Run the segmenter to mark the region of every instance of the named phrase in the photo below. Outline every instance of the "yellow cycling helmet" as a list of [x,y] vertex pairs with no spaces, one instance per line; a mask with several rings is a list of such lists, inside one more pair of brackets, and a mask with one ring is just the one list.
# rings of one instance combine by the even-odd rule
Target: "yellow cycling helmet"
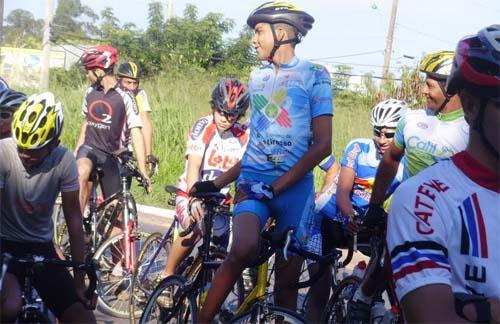
[[131,61],[123,63],[119,66],[118,72],[118,76],[126,77],[134,79],[142,78],[143,76],[142,70],[138,65]]
[[13,116],[12,129],[12,133],[18,147],[27,150],[32,150],[42,148],[54,140],[58,139],[61,133],[63,125],[63,118],[62,105],[55,102],[54,95],[50,92],[46,92],[41,94],[35,94],[29,97],[19,108]]
[[419,66],[419,70],[434,79],[436,79],[439,81],[445,81],[450,73],[453,62],[454,54],[456,54],[452,51],[437,51],[439,52],[432,53],[424,57],[421,62]]

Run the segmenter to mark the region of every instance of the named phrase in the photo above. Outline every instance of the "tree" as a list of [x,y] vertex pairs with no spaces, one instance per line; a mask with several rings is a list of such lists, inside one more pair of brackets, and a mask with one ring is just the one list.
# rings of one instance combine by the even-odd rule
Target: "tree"
[[31,12],[21,9],[15,9],[9,14],[5,20],[6,25],[4,27],[4,44],[16,47],[21,47],[40,48],[42,39],[44,22],[43,19],[35,19]]
[[98,18],[98,16],[89,6],[83,5],[80,0],[59,0],[55,15],[53,21],[53,33],[55,39],[61,38],[65,39],[72,38],[78,38],[87,37],[93,35],[98,35],[99,31],[95,24]]
[[352,71],[352,67],[348,65],[337,65],[334,69],[332,79],[332,84],[334,89],[339,91],[348,90],[349,86],[349,83],[350,75]]
[[101,12],[101,16],[100,33],[101,37],[109,39],[112,39],[113,35],[114,35],[119,32],[120,28],[119,23],[119,19],[114,16],[113,8],[109,7],[105,7]]

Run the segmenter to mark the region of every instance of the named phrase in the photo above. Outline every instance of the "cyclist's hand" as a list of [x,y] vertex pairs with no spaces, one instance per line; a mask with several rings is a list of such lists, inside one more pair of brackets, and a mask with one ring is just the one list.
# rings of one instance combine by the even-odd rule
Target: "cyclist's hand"
[[367,210],[365,213],[363,223],[365,225],[368,227],[372,228],[385,222],[386,214],[381,204],[376,204],[370,203]]
[[348,235],[350,236],[354,236],[359,231],[359,227],[358,223],[355,219],[354,217],[349,217],[349,221],[347,225],[345,226],[345,230],[346,230]]
[[213,181],[199,181],[195,183],[194,183],[189,192],[189,194],[198,193],[203,193],[218,192],[221,190],[220,189],[216,187]]
[[98,294],[94,293],[92,298],[90,299],[86,298],[85,294],[86,292],[86,287],[84,281],[78,280],[76,280],[75,283],[76,293],[79,300],[84,306],[86,309],[93,310],[96,308],[97,302],[97,295]]
[[159,160],[153,155],[147,155],[146,160],[149,170],[149,174],[151,177],[157,174],[158,173],[159,165]]
[[142,184],[144,188],[148,194],[152,192],[152,181],[148,176],[144,175],[142,177]]
[[270,200],[274,198],[274,190],[272,186],[259,181],[247,180],[243,180],[238,183],[238,186],[235,198],[235,202],[241,202],[248,199],[255,200]]
[[203,217],[204,213],[204,208],[203,204],[201,200],[196,198],[191,198],[188,205],[190,215],[199,223],[200,223]]

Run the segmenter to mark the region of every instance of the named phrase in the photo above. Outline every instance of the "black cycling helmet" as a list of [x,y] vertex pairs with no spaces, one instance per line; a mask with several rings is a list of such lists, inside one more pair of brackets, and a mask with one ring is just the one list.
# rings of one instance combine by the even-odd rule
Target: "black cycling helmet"
[[456,51],[451,72],[447,82],[447,90],[449,94],[457,94],[462,90],[467,89],[480,98],[480,109],[477,117],[470,126],[479,133],[483,143],[492,154],[498,158],[500,154],[485,136],[483,127],[484,117],[484,112],[489,100],[500,102],[500,25],[492,25],[481,30],[475,35],[466,37],[459,41]]
[[126,77],[134,79],[142,78],[143,76],[142,70],[138,65],[131,61],[123,63],[119,66],[118,72],[118,76]]
[[0,91],[0,109],[2,109],[17,110],[17,109],[27,98],[25,94],[14,90],[9,88],[6,88]]
[[[273,32],[274,42],[274,47],[270,56],[271,60],[275,52],[282,44],[292,43],[296,44],[301,42],[302,38],[306,35],[311,28],[314,22],[314,18],[306,12],[287,1],[275,1],[273,2],[267,2],[259,6],[251,13],[247,19],[247,23],[253,30],[258,23],[269,23]],[[285,41],[279,41],[276,36],[274,25],[280,23],[287,24],[293,26],[296,32],[296,37]]]
[[237,117],[239,117],[243,115],[249,107],[250,101],[249,95],[245,86],[240,80],[232,78],[221,79],[215,87],[212,93],[212,97],[211,104],[225,114]]

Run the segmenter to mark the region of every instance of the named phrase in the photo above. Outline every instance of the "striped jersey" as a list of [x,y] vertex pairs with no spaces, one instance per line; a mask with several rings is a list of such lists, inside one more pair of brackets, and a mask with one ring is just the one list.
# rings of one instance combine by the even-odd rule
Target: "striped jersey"
[[444,160],[406,181],[396,190],[389,212],[387,233],[388,247],[391,257],[392,272],[397,294],[400,300],[408,293],[420,287],[435,284],[449,285],[454,293],[465,293],[500,298],[500,184],[499,175],[487,169],[464,151],[457,154],[450,159]]

